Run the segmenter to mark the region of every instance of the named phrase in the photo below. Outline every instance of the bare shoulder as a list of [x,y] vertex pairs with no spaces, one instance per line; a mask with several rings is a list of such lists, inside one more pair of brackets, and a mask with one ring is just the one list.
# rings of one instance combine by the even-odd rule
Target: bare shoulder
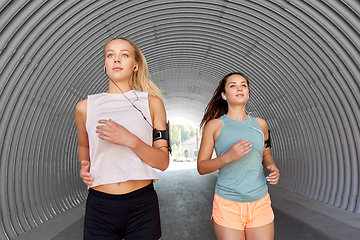
[[165,114],[165,110],[164,105],[161,99],[162,98],[156,97],[158,96],[153,96],[149,95],[148,97],[150,112],[153,118],[155,114]]
[[160,97],[154,96],[149,95],[148,98],[149,103],[149,107],[151,118],[153,123],[153,127],[161,130],[162,129],[166,129],[166,115],[164,105]]
[[268,137],[268,126],[265,120],[261,118],[255,118],[259,124],[261,128],[263,131],[265,139],[269,138]]
[[222,123],[221,118],[211,119],[205,126],[204,129],[203,133],[204,131],[205,136],[209,136],[211,135],[213,137],[214,141],[216,140],[222,129]]
[[162,102],[161,98],[160,98],[156,96],[148,95],[148,98],[150,107],[154,106],[155,107],[163,106],[163,102]]
[[265,120],[261,118],[255,118],[259,124],[261,128],[266,128],[267,130],[267,124]]
[[86,115],[87,107],[87,99],[85,99],[83,100],[78,102],[75,109],[75,113],[78,114],[83,114],[85,113]]
[[217,129],[222,127],[222,123],[221,118],[215,118],[217,119],[213,119],[208,122],[205,127],[205,128],[212,129]]
[[87,131],[86,130],[87,107],[87,99],[86,99],[77,103],[75,110],[75,120],[77,128],[79,145],[80,146],[88,148],[89,147]]
[[78,124],[82,124],[84,125],[86,121],[87,113],[87,99],[86,99],[77,103],[75,110],[75,122]]
[[[221,131],[222,127],[222,122],[220,118],[216,118],[209,121],[208,121],[204,127],[202,135],[202,142],[204,142],[204,145],[207,145],[211,143],[212,147]],[[200,144],[203,145],[203,143]]]

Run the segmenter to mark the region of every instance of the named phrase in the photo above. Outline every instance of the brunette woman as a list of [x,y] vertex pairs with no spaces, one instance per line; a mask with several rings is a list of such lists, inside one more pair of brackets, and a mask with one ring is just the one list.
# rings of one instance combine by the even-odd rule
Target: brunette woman
[[[215,189],[212,219],[216,236],[220,240],[269,240],[274,238],[274,218],[266,180],[273,184],[277,183],[280,175],[270,152],[270,135],[265,120],[248,115],[245,110],[245,105],[249,98],[249,80],[240,73],[231,73],[224,77],[220,82],[206,109],[201,125],[203,132],[198,158],[198,171],[201,175],[219,170],[219,174]],[[263,167],[267,168],[271,174],[265,178]],[[216,158],[211,158],[214,147],[216,152]]]

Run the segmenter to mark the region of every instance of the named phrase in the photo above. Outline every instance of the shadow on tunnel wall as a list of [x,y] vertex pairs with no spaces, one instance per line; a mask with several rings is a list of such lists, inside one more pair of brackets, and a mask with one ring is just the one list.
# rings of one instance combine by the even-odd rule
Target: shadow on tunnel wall
[[43,1],[7,0],[0,3],[0,194],[0,239],[11,239],[83,202],[86,197],[86,187],[78,176],[77,139],[73,114],[76,103],[88,95],[106,90],[106,80],[102,70],[102,47],[107,40],[120,36],[129,38],[139,45],[147,58],[152,79],[164,92],[166,109],[170,117],[187,116],[197,123],[220,78],[232,70],[244,72],[250,77],[252,93],[249,108],[254,115],[264,118],[272,131],[273,155],[282,176],[278,187],[360,214],[359,184],[360,158],[359,114],[360,96],[360,42],[360,9],[359,2],[354,0],[324,1],[253,0],[225,1],[206,0],[186,1],[167,1],[163,0],[147,1]]

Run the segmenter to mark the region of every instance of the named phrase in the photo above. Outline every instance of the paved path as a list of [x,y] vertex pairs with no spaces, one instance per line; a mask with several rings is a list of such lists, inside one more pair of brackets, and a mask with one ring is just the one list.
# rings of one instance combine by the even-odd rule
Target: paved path
[[[217,177],[217,173],[200,176],[195,169],[196,163],[172,163],[165,172],[158,172],[160,180],[154,184],[159,197],[161,219],[163,235],[161,240],[181,240],[185,239],[200,240],[216,240],[210,218],[215,184]],[[275,215],[275,240],[355,240],[360,239],[360,215],[344,210],[271,186],[269,190]],[[81,203],[77,206],[16,238],[14,240],[82,240],[85,203]]]
[[[217,177],[216,173],[200,176],[195,169],[159,172],[160,180],[154,184],[159,197],[162,227],[163,235],[161,240],[181,240],[185,239],[200,240],[216,240],[212,224],[210,220],[214,188]],[[310,226],[274,207],[275,217],[276,217],[275,226],[275,240],[295,240],[299,239],[316,240],[324,240],[331,239]],[[78,240],[82,239],[82,233],[83,217],[51,240]]]

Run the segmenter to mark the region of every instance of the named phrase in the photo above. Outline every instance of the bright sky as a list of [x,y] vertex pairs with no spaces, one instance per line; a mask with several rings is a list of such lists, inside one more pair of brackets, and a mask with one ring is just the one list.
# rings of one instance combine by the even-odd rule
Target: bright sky
[[175,124],[190,125],[194,127],[194,128],[198,128],[200,127],[193,122],[185,118],[177,117],[175,118],[169,118],[170,125],[171,124]]

